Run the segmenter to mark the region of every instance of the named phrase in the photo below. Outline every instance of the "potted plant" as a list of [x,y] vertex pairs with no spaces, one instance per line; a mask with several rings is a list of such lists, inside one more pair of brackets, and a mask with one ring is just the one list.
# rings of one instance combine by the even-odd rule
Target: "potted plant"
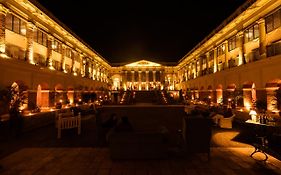
[[25,104],[27,104],[27,97],[25,91],[26,93],[27,88],[25,85],[21,84],[13,83],[11,87],[8,88],[9,105],[9,109],[10,121],[9,119],[10,125],[10,127],[15,133],[18,137],[21,132],[23,125],[23,120],[21,112],[22,109],[20,108]]

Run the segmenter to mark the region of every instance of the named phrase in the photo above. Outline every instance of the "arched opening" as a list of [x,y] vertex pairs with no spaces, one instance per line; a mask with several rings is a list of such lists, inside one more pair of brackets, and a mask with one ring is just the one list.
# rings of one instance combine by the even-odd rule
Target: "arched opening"
[[216,88],[216,103],[221,104],[223,104],[223,87],[220,83]]
[[68,104],[72,105],[74,102],[74,88],[72,87],[68,87],[67,92],[67,104]]
[[42,83],[37,86],[36,101],[36,106],[41,109],[41,108],[45,109],[43,108],[48,108],[49,106],[49,88],[47,84],[46,83]]
[[281,88],[280,90],[281,85],[281,81],[280,79],[276,79],[266,83],[266,94],[267,110],[274,111],[279,111],[281,104]]
[[210,85],[207,87],[208,99],[209,104],[212,104],[214,101],[214,96],[215,96],[211,85]]
[[226,89],[225,93],[224,94],[224,104],[227,104],[227,107],[230,108],[235,108],[236,106],[235,97],[235,93],[236,85],[234,84],[229,84]]
[[257,99],[256,94],[256,88],[255,83],[251,82],[245,82],[243,85],[243,99],[244,107],[248,110],[249,110],[254,107],[255,107]]
[[67,100],[67,96],[65,91],[64,90],[62,85],[61,84],[57,84],[55,87],[54,96],[54,104],[57,109],[63,108],[62,107],[62,105],[66,104]]

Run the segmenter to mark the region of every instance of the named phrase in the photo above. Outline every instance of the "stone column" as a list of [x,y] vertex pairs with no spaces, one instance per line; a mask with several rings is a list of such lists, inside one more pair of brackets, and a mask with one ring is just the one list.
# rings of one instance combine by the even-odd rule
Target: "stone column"
[[209,60],[210,62],[210,54],[208,51],[206,54],[206,66],[207,72],[205,73],[209,74],[209,69],[210,65]]
[[86,78],[89,78],[89,59],[87,57],[83,60],[85,60],[84,65],[85,65],[84,70],[85,73],[84,74]]
[[199,59],[199,67],[198,76],[202,76],[203,66],[203,57],[200,56]]
[[77,55],[78,54],[74,51],[72,51],[71,58],[72,62],[71,69],[71,73],[73,73],[75,69],[75,66],[74,68],[75,64],[75,59]]
[[35,26],[32,22],[28,22],[26,28],[27,29],[26,34],[27,41],[26,52],[26,57],[27,61],[31,64],[36,64],[34,60],[33,44],[33,38],[34,34],[33,34],[36,27]]
[[265,20],[264,18],[260,18],[262,19],[258,20],[259,28],[259,50],[261,59],[265,58],[267,57],[266,52],[266,33]]
[[237,46],[239,51],[238,54],[239,52],[239,57],[238,66],[239,66],[246,63],[244,53],[244,33],[245,32],[242,31],[238,32],[237,37]]
[[92,66],[91,64],[92,68],[91,66],[92,72],[92,79],[95,80],[95,73],[94,75],[95,69],[95,62],[92,62]]
[[229,55],[228,46],[228,42],[227,39],[224,43],[225,51],[225,58],[224,62],[225,60],[224,68],[222,69],[229,68],[228,59],[229,61]]
[[215,48],[214,51],[214,73],[217,72],[217,61],[218,63],[217,58],[217,48]]
[[54,38],[53,36],[49,35],[48,34],[48,39],[47,43],[48,41],[47,48],[47,61],[46,63],[47,67],[51,68],[49,69],[54,69],[53,65],[52,64],[52,46]]
[[155,84],[156,80],[156,71],[153,71],[153,81]]
[[197,60],[195,58],[194,62],[195,70],[195,78],[199,77],[198,76],[197,64]]
[[85,76],[84,67],[85,62],[83,54],[80,54],[80,73],[83,78]]
[[8,12],[8,9],[1,4],[0,5],[0,52],[1,54],[5,54],[6,53],[5,40],[5,22],[6,16]]
[[62,44],[62,48],[61,59],[61,70],[65,72],[66,72],[65,66],[65,62],[66,50],[66,45]]

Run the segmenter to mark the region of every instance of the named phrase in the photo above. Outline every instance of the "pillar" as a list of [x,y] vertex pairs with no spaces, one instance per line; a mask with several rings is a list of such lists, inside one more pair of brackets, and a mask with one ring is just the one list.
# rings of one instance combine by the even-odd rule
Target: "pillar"
[[71,63],[72,61],[71,66],[71,73],[73,73],[75,68],[74,66],[75,62],[75,58],[76,54],[75,51],[72,51],[71,58]]
[[153,71],[153,81],[155,84],[156,80],[156,71]]
[[224,43],[225,51],[225,60],[223,61],[225,61],[223,69],[228,68],[229,68],[228,59],[229,61],[229,52],[228,47],[228,43],[227,39]]
[[83,54],[81,54],[79,55],[80,59],[80,73],[83,78],[84,76],[84,58]]
[[259,50],[261,59],[268,57],[266,55],[266,33],[265,20],[264,18],[260,18],[262,19],[258,20],[259,28]]
[[217,72],[217,61],[218,63],[217,58],[217,50],[215,47],[214,52],[214,73]]
[[61,59],[61,70],[65,72],[66,72],[65,66],[65,62],[66,50],[66,45],[62,44],[62,48]]
[[206,54],[206,70],[207,70],[206,74],[209,74],[209,69],[210,65],[209,60],[210,62],[210,54],[208,51]]
[[0,5],[0,52],[1,54],[5,54],[6,53],[5,44],[5,22],[6,16],[8,12],[8,9],[6,8],[1,4]]
[[47,43],[48,41],[47,50],[47,64],[46,62],[48,68],[49,67],[50,69],[54,69],[53,65],[52,64],[52,60],[53,62],[52,57],[52,48],[53,40],[54,40],[53,36],[49,35],[48,34],[48,39]]
[[132,82],[134,85],[135,79],[135,71],[131,71],[132,78]]
[[27,40],[26,53],[26,57],[27,61],[31,64],[36,64],[34,60],[33,45],[33,38],[34,34],[33,34],[35,29],[35,25],[31,22],[28,22],[27,25],[26,30],[27,28],[26,36]]
[[246,63],[244,53],[244,33],[245,32],[241,31],[239,33],[238,31],[237,38],[237,44],[239,56],[238,66],[239,66]]
[[199,67],[198,76],[202,76],[203,66],[203,59],[200,55],[199,60]]
[[197,64],[197,60],[195,58],[194,62],[195,70],[195,77],[193,78],[197,78],[198,76]]
[[140,91],[141,89],[141,71],[138,71],[138,87]]

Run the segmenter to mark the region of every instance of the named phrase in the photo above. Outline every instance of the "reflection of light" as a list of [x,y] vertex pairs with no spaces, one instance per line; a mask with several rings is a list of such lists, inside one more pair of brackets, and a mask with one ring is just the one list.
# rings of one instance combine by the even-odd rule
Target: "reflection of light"
[[256,117],[257,114],[255,110],[251,110],[249,114],[250,115],[251,115],[252,122],[253,120],[255,123],[257,118]]
[[64,101],[61,99],[58,101],[61,103]]
[[24,28],[20,29],[21,33],[21,34],[26,35],[26,30],[27,29]]
[[31,111],[28,115],[31,116],[32,115]]
[[249,102],[245,102],[245,108],[249,111],[251,107],[251,104]]
[[83,99],[79,99],[79,102],[83,101],[81,100]]

